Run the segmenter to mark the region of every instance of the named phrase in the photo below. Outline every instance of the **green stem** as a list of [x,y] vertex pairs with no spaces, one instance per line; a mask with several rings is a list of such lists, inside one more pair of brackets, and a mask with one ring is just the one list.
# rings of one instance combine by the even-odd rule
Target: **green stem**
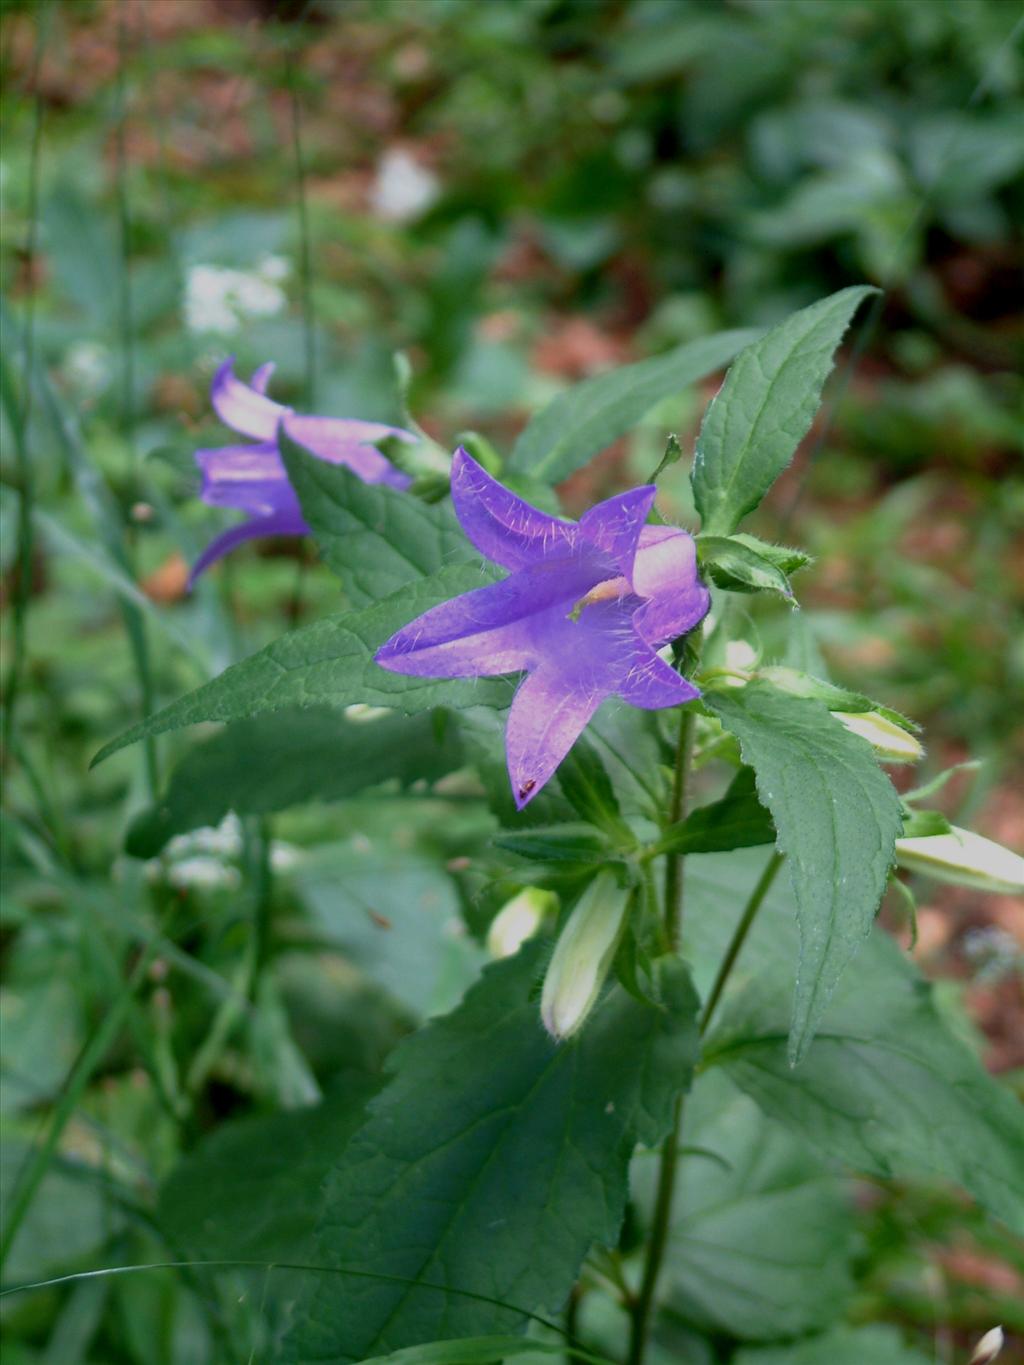
[[[672,793],[669,812],[669,824],[674,825],[684,819],[686,814],[688,777],[693,743],[693,711],[689,708],[682,708],[680,715]],[[663,913],[666,933],[672,952],[678,948],[682,911],[683,885],[683,856],[676,853],[669,853],[666,858]]]
[[758,911],[784,860],[784,855],[776,850],[770,859],[749,898],[731,939],[702,1012],[699,1028],[702,1035],[706,1032],[726,983],[730,975]]

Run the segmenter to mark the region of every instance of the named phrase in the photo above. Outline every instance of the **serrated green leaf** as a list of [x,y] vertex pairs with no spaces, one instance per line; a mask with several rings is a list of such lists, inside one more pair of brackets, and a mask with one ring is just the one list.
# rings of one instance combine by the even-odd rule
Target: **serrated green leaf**
[[[319,1254],[325,1264],[410,1278],[419,1285],[355,1281],[339,1295],[336,1275],[323,1278],[299,1313],[284,1356],[292,1362],[346,1362],[448,1336],[522,1330],[525,1310],[558,1311],[592,1242],[614,1242],[624,1210],[628,1159],[637,1140],[652,1145],[668,1130],[676,1096],[687,1083],[696,1054],[695,999],[685,968],[676,958],[663,963],[662,1009],[649,1009],[614,989],[574,1042],[557,1047],[543,1031],[531,992],[546,947],[531,942],[517,956],[491,967],[453,1014],[428,1026],[394,1053],[392,1081],[372,1104],[368,1121],[350,1143],[324,1191]],[[509,1305],[501,1308],[466,1296],[474,1292]]]
[[776,832],[770,814],[757,798],[753,769],[745,766],[735,777],[726,794],[720,800],[696,809],[684,820],[669,828],[655,846],[659,853],[687,854],[725,851],[775,842]]
[[666,354],[589,378],[559,396],[530,421],[518,438],[510,458],[510,468],[557,484],[633,427],[658,402],[721,369],[757,334],[740,330],[718,333],[680,346]]
[[874,711],[909,733],[918,733],[921,727],[904,715],[875,701],[863,694],[848,690],[810,673],[786,666],[770,666],[758,669],[758,676],[779,690],[794,696],[818,700],[832,710],[856,713]]
[[800,955],[790,1034],[790,1061],[800,1060],[818,1025],[837,981],[873,924],[894,857],[895,840],[902,831],[902,812],[895,790],[877,764],[869,744],[846,730],[819,701],[784,695],[762,681],[738,690],[705,694],[705,702],[740,743],[743,760],[755,770],[758,797],[771,813],[778,833],[777,847],[787,853],[800,930]]
[[204,826],[218,824],[230,810],[240,815],[265,814],[312,801],[339,801],[386,781],[395,780],[403,787],[421,779],[432,782],[462,765],[462,748],[453,726],[439,736],[431,714],[412,717],[390,715],[357,721],[332,708],[284,711],[230,724],[221,734],[192,748],[175,768],[160,802],[134,819],[125,840],[126,852],[137,858],[154,858],[173,836]]
[[399,675],[380,668],[373,660],[374,652],[397,629],[430,607],[490,580],[478,566],[458,565],[409,585],[390,598],[369,607],[324,618],[288,634],[142,722],[102,748],[93,761],[95,765],[122,748],[146,737],[201,722],[242,720],[287,707],[327,705],[338,707],[359,703],[390,707],[409,715],[439,706],[504,706],[510,698],[509,683],[482,679],[438,680]]
[[590,824],[579,823],[536,827],[521,831],[512,831],[495,836],[493,841],[496,846],[520,857],[544,862],[592,864],[607,861],[611,853],[606,838]]
[[729,535],[744,517],[755,508],[790,461],[811,424],[838,345],[858,305],[875,290],[863,286],[844,289],[787,318],[741,353],[730,369],[721,390],[709,406],[699,434],[691,480],[703,531],[710,535]]
[[770,560],[740,541],[737,537],[702,535],[697,538],[698,553],[716,585],[727,590],[746,592],[765,590],[775,592],[788,601],[792,601],[792,589],[785,572]]
[[364,606],[377,602],[406,585],[460,561],[480,563],[480,556],[459,525],[449,500],[430,506],[411,494],[380,484],[366,484],[348,468],[318,459],[293,442],[282,431],[278,437],[284,461],[307,521],[326,563],[341,579],[351,605]]
[[[796,948],[792,893],[781,876],[766,898],[736,964],[715,1023],[704,1042],[705,1065],[719,1066],[768,1113],[831,1160],[876,1177],[947,1179],[965,1188],[992,1214],[1019,1232],[1024,1231],[1024,1112],[1014,1095],[986,1072],[977,1056],[950,1029],[929,985],[884,931],[875,928],[839,982],[819,1031],[798,1068],[790,1066],[786,1046]],[[687,867],[688,927],[685,947],[702,989],[710,984],[745,902],[764,865],[764,854],[738,852],[693,858]]]
[[787,575],[795,572],[811,563],[813,557],[800,549],[775,544],[745,532],[736,532],[729,538],[735,542],[739,542],[769,561]]
[[634,842],[630,829],[623,819],[613,785],[597,748],[585,736],[581,735],[559,767],[558,778],[563,794],[582,819],[602,830],[617,843],[628,845]]
[[841,1314],[852,1289],[850,1266],[852,1217],[839,1180],[804,1143],[763,1113],[718,1070],[702,1075],[686,1105],[686,1137],[721,1158],[713,1162],[702,1155],[687,1156],[680,1165],[667,1257],[669,1308],[706,1333],[724,1333],[742,1340],[762,1340],[793,1336],[827,1326]]

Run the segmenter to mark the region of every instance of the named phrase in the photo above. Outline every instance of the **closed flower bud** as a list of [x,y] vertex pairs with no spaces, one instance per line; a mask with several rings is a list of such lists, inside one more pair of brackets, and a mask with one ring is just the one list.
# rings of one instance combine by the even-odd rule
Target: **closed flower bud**
[[832,715],[850,731],[868,741],[879,758],[886,762],[917,762],[923,757],[924,748],[916,737],[878,711],[858,712],[835,711]]
[[569,1038],[581,1027],[597,998],[614,956],[624,924],[628,893],[622,890],[611,872],[602,870],[584,892],[560,935],[544,981],[541,1003],[542,1024],[558,1042]]
[[979,1341],[970,1359],[970,1365],[989,1365],[996,1360],[1003,1348],[1005,1341],[1004,1332],[1000,1325],[985,1333]]
[[953,826],[949,833],[895,840],[896,860],[902,868],[940,880],[991,892],[1015,893],[1024,892],[1024,858],[1001,845],[975,833]]
[[557,896],[552,892],[528,886],[505,904],[492,921],[487,936],[488,951],[493,958],[498,959],[514,955],[523,943],[536,933],[546,915],[557,907]]

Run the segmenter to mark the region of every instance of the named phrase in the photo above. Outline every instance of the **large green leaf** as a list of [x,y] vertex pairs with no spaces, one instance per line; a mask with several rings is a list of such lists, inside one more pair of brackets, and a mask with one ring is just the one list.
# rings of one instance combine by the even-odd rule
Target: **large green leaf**
[[513,959],[492,966],[456,1011],[405,1042],[393,1056],[393,1080],[372,1104],[368,1121],[349,1145],[325,1190],[319,1256],[326,1264],[399,1277],[390,1284],[355,1279],[339,1293],[337,1276],[323,1277],[299,1318],[285,1357],[293,1361],[348,1362],[407,1346],[452,1337],[522,1330],[527,1311],[555,1312],[562,1306],[590,1244],[615,1240],[624,1208],[628,1159],[637,1140],[652,1145],[668,1130],[676,1096],[688,1082],[696,1053],[695,998],[683,964],[668,961],[662,983],[663,1009],[648,1008],[616,989],[595,1012],[577,1041],[557,1047],[543,1032],[531,991],[546,949],[533,942]]
[[775,842],[776,834],[770,815],[757,797],[753,770],[744,766],[737,774],[726,793],[721,799],[696,809],[684,820],[669,828],[657,845],[658,851],[682,854],[723,851]]
[[828,1333],[784,1345],[742,1350],[733,1358],[733,1365],[931,1365],[934,1357],[905,1344],[896,1328],[883,1324],[872,1324],[855,1328],[841,1325]]
[[900,802],[889,780],[879,768],[868,743],[846,730],[819,701],[782,694],[766,683],[754,682],[741,689],[706,694],[706,703],[740,742],[743,760],[755,769],[758,797],[774,818],[778,848],[787,853],[800,931],[800,955],[790,1034],[790,1061],[799,1061],[814,1033],[839,977],[870,929],[883,894],[902,823]]
[[480,556],[459,526],[449,501],[429,505],[411,494],[382,485],[367,485],[348,469],[313,457],[281,433],[280,439],[283,457],[306,518],[326,563],[340,576],[351,605],[366,606],[454,562],[480,562]]
[[411,584],[383,602],[362,609],[323,618],[286,635],[116,738],[97,754],[94,764],[143,737],[205,721],[237,721],[288,707],[363,703],[394,708],[408,714],[441,706],[505,705],[512,692],[508,682],[476,679],[438,680],[399,675],[380,668],[372,659],[377,648],[401,626],[429,608],[481,584],[481,568],[461,564]]
[[691,1324],[709,1333],[723,1333],[749,1340],[770,1340],[822,1328],[838,1318],[853,1287],[849,1270],[852,1217],[839,1180],[818,1161],[806,1144],[769,1119],[719,1071],[702,1076],[686,1105],[685,1142],[694,1146],[681,1160],[668,1255],[668,1306]]
[[666,354],[586,379],[558,397],[530,421],[518,438],[510,459],[510,468],[553,483],[560,482],[635,425],[655,404],[724,367],[757,333],[737,330],[719,333],[684,344]]
[[236,722],[210,740],[192,748],[174,770],[161,801],[137,817],[126,836],[126,850],[135,857],[153,858],[173,836],[204,826],[218,824],[229,811],[242,815],[270,813],[304,802],[341,800],[386,781],[395,780],[404,787],[418,780],[433,781],[462,764],[462,751],[455,726],[437,727],[431,714],[409,717],[391,714],[358,721],[328,707],[284,711]]
[[[987,1074],[977,1057],[949,1029],[927,983],[886,934],[876,928],[845,973],[800,1067],[792,1068],[787,1057],[786,1038],[794,971],[795,938],[791,893],[780,880],[766,898],[735,967],[720,1011],[705,1044],[705,1065],[718,1065],[769,1114],[827,1156],[873,1176],[908,1178],[943,1177],[965,1188],[995,1216],[1024,1232],[1024,1111],[1012,1094]],[[687,865],[687,949],[700,986],[707,989],[746,899],[763,866],[765,853],[757,850],[694,857]]]
[[698,439],[692,475],[694,497],[704,533],[726,537],[759,502],[790,461],[811,424],[838,345],[859,303],[875,290],[851,286],[787,318],[740,354],[706,413]]

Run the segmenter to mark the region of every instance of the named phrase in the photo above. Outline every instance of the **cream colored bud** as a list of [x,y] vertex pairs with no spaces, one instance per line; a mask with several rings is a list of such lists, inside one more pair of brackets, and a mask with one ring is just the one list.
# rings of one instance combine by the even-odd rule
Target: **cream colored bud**
[[943,881],[991,892],[1016,893],[1024,892],[1024,858],[1001,845],[978,834],[953,826],[950,833],[919,837],[897,839],[895,845],[897,862],[905,869]]
[[541,1017],[546,1030],[558,1041],[569,1038],[581,1027],[595,1002],[614,957],[624,925],[628,893],[619,887],[616,877],[609,871],[601,871],[584,891],[559,937],[544,981],[541,1003]]
[[970,1365],[990,1365],[1000,1354],[1005,1342],[1004,1332],[1001,1326],[996,1326],[985,1333],[979,1341],[970,1359]]
[[523,890],[505,904],[492,921],[487,936],[487,948],[492,957],[498,959],[514,955],[525,941],[536,933],[547,914],[556,908],[558,899],[554,893],[540,888],[529,887]]
[[879,758],[887,762],[918,762],[923,756],[924,750],[919,740],[912,734],[877,711],[855,713],[834,711],[833,716],[843,724],[846,729],[868,741]]

